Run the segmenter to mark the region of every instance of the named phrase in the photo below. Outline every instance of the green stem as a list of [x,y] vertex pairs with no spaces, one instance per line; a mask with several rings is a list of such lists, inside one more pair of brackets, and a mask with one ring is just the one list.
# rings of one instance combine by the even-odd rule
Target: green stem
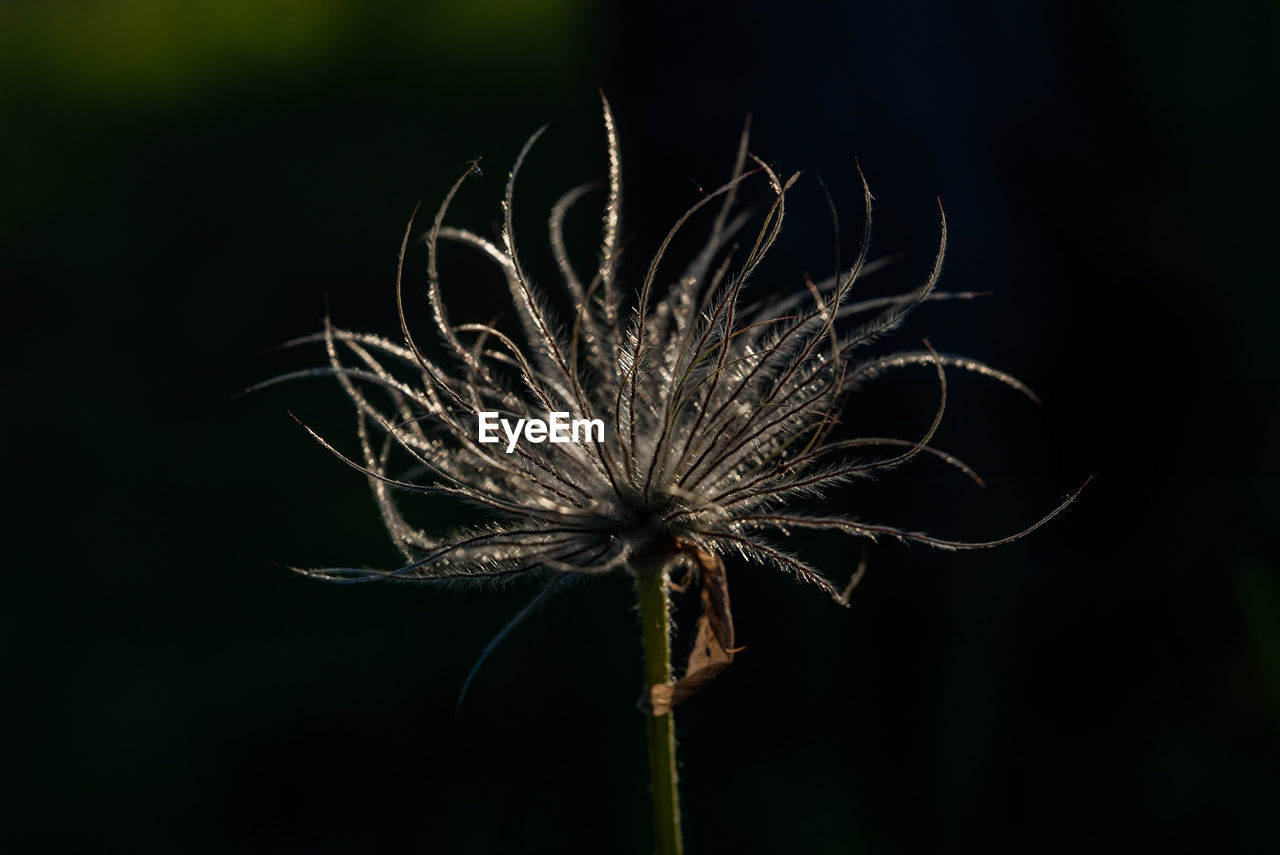
[[[658,855],[679,855],[683,852],[678,794],[673,713],[648,716],[650,769],[652,786],[655,835]],[[669,579],[665,564],[634,567],[643,641],[645,682],[646,690],[652,686],[670,682],[672,678],[668,598]]]

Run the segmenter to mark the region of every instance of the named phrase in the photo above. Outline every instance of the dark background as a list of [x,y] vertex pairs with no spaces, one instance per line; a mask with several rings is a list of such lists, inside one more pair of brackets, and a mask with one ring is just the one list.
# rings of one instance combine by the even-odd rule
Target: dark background
[[[984,539],[1016,531],[1096,471],[1082,502],[1033,537],[997,550],[957,555],[880,545],[849,611],[769,570],[729,563],[743,655],[678,717],[689,852],[1277,851],[1280,834],[1280,581],[1277,577],[1276,213],[1280,12],[1274,3],[767,3],[591,5],[583,0],[417,4],[104,1],[0,5],[0,262],[5,272],[7,562],[2,610],[5,799],[0,846],[46,852],[61,844],[177,852],[647,852],[649,829],[637,633],[625,577],[577,585],[520,628],[481,673],[456,724],[456,692],[477,654],[530,592],[322,585],[281,567],[395,563],[363,480],[318,449],[286,415],[291,409],[350,447],[353,422],[337,385],[319,380],[230,401],[245,385],[321,357],[263,351],[320,326],[327,294],[340,324],[395,334],[391,271],[404,222],[419,199],[431,210],[468,160],[483,155],[487,175],[464,190],[450,220],[489,233],[507,166],[529,132],[553,122],[529,163],[517,218],[530,268],[550,279],[541,223],[557,191],[605,171],[596,86],[612,98],[623,136],[631,277],[677,213],[726,176],[742,117],[754,114],[753,150],[784,168],[820,173],[843,210],[846,258],[858,232],[857,157],[877,195],[876,252],[909,255],[866,287],[876,294],[913,285],[929,268],[941,196],[952,233],[944,286],[996,292],[981,302],[925,306],[894,343],[968,353],[1015,372],[1046,398],[1041,408],[981,379],[956,377],[939,445],[963,456],[988,478],[983,491],[926,462],[830,501],[829,507],[954,537]],[[830,269],[830,226],[817,184],[802,185],[769,275],[782,288]],[[850,403],[849,427],[919,435],[937,396],[928,372],[903,372]],[[490,315],[489,283],[458,260],[444,284],[460,315]],[[841,580],[853,568],[856,546],[815,537],[802,553]],[[574,240],[590,261],[594,215],[580,214]],[[427,507],[443,529],[456,511]]]

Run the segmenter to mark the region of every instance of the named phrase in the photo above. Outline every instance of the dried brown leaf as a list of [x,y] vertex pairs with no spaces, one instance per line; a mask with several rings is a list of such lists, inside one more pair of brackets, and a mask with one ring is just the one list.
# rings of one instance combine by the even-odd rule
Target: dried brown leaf
[[640,709],[651,715],[664,715],[682,703],[713,679],[732,663],[734,656],[741,648],[736,649],[727,578],[722,560],[716,555],[684,541],[680,546],[683,553],[695,563],[702,607],[697,623],[695,642],[682,677],[672,682],[651,686],[639,702]]

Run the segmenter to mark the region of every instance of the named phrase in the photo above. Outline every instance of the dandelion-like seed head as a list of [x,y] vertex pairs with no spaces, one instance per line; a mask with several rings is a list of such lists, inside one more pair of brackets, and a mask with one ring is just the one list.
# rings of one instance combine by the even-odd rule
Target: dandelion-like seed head
[[[932,454],[977,481],[969,466],[931,445],[945,408],[948,370],[976,372],[1031,395],[1017,379],[979,362],[922,347],[877,355],[868,352],[923,302],[977,296],[936,290],[947,240],[944,217],[936,260],[918,288],[895,297],[854,299],[858,280],[879,265],[867,261],[872,196],[863,182],[864,232],[856,259],[832,278],[787,293],[760,288],[755,275],[781,233],[796,175],[784,177],[750,152],[744,130],[728,182],[700,199],[673,225],[637,283],[619,281],[622,167],[617,128],[606,100],[604,117],[609,165],[601,242],[594,270],[576,270],[563,239],[566,213],[600,188],[591,184],[568,191],[549,212],[550,243],[573,314],[557,313],[521,263],[511,218],[518,174],[539,132],[522,148],[506,185],[501,233],[495,240],[445,223],[449,205],[474,166],[452,187],[425,234],[430,337],[406,321],[405,302],[422,298],[403,289],[400,273],[414,225],[405,233],[397,276],[400,340],[333,327],[299,341],[323,343],[329,364],[268,381],[322,375],[335,377],[357,410],[360,456],[346,456],[317,435],[319,441],[368,478],[388,531],[406,561],[396,570],[336,568],[303,571],[330,580],[488,581],[539,572],[553,579],[684,560],[696,570],[714,568],[726,553],[778,568],[844,602],[849,591],[792,552],[784,539],[794,530],[832,530],[870,541],[885,537],[947,549],[990,547],[1023,536],[1067,504],[1016,535],[982,543],[961,542],[812,509],[828,489]],[[937,415],[915,438],[841,436],[837,417],[844,399],[865,381],[905,366],[923,366],[937,375]],[[443,242],[458,243],[488,258],[504,275],[520,333],[511,336],[490,324],[456,322],[450,316],[437,269],[437,253]],[[573,443],[479,442],[478,419],[484,411],[515,419],[558,412],[604,424],[602,441]],[[442,536],[410,525],[398,504],[408,493],[451,497],[486,512],[489,523]],[[674,237],[710,219],[703,247],[681,266],[667,254]],[[738,209],[747,185],[764,185],[764,204]]]

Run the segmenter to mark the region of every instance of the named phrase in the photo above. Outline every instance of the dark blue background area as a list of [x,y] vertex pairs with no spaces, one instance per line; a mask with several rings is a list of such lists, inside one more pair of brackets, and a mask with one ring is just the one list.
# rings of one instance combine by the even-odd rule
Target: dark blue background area
[[[937,249],[939,197],[949,225],[944,287],[995,292],[984,300],[923,306],[892,344],[965,353],[1012,371],[1043,396],[1043,407],[978,378],[955,376],[939,444],[985,475],[985,491],[927,461],[827,498],[825,508],[957,538],[998,538],[1034,520],[1093,472],[1099,475],[1079,503],[1033,537],[996,550],[958,554],[879,544],[849,611],[773,571],[729,560],[738,637],[747,650],[677,717],[689,852],[1274,851],[1280,840],[1280,559],[1277,555],[1276,276],[1280,11],[1266,3],[576,3],[229,5],[149,3],[11,4],[0,14],[0,250],[7,319],[5,458],[9,555],[0,610],[8,797],[0,837],[15,852],[61,846],[197,852],[647,852],[649,833],[638,636],[627,578],[584,579],[519,628],[481,672],[456,722],[457,690],[478,652],[531,595],[523,585],[490,591],[316,584],[280,566],[395,564],[363,479],[317,448],[286,414],[291,410],[349,449],[355,423],[336,384],[313,382],[228,401],[247,384],[322,356],[262,351],[320,326],[327,296],[338,324],[395,335],[393,264],[407,216],[418,200],[431,211],[467,162],[481,156],[486,175],[459,194],[450,222],[490,233],[508,166],[529,132],[553,122],[527,164],[515,215],[527,267],[552,282],[544,214],[561,190],[605,172],[596,86],[608,92],[621,128],[627,199],[624,274],[636,280],[671,221],[727,175],[743,117],[752,114],[752,150],[785,171],[804,170],[781,242],[759,280],[788,288],[829,273],[834,247],[819,175],[841,209],[841,254],[851,257],[860,231],[859,162],[877,198],[872,254],[906,254],[865,286],[876,295],[913,287]],[[908,371],[872,385],[844,413],[850,430],[919,435],[937,402],[930,371]],[[487,319],[502,299],[500,279],[460,254],[444,259],[445,293],[459,318]],[[854,569],[858,545],[817,536],[789,544],[838,580]],[[580,210],[569,223],[579,259],[591,263],[596,215]],[[417,504],[418,519],[443,530],[468,518],[448,504]]]

